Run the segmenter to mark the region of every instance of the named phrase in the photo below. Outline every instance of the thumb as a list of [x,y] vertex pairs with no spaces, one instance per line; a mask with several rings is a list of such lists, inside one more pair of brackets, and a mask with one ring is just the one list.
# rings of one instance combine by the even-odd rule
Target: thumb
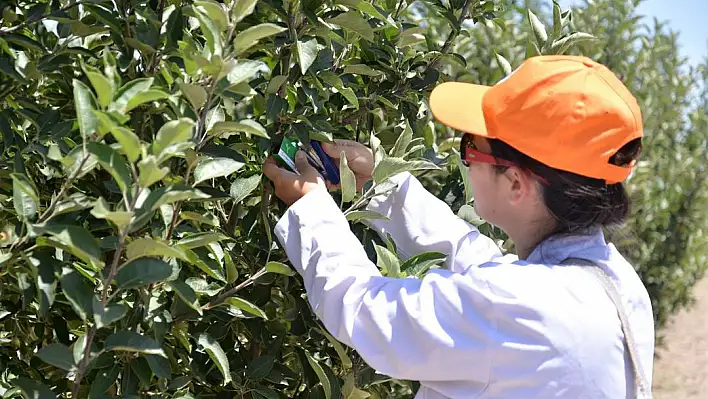
[[295,165],[300,174],[309,177],[316,176],[317,172],[313,166],[309,163],[305,154],[303,150],[298,150],[295,156]]

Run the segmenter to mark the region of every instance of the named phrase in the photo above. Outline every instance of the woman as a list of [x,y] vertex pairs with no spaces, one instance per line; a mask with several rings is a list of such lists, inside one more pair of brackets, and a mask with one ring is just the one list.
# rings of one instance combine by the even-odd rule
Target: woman
[[[270,158],[263,171],[273,181],[276,195],[291,206],[276,227],[277,236],[293,265],[303,277],[311,306],[329,331],[342,342],[357,350],[364,360],[380,373],[422,383],[417,398],[646,398],[635,385],[651,386],[654,339],[652,310],[648,293],[632,267],[603,235],[603,227],[622,223],[629,211],[629,199],[621,183],[629,176],[641,147],[642,127],[640,110],[633,96],[607,68],[581,56],[540,56],[529,59],[512,74],[493,87],[451,82],[441,84],[431,93],[430,106],[436,120],[464,133],[460,151],[467,165],[477,214],[506,232],[515,244],[517,255],[502,255],[493,241],[453,214],[446,204],[427,192],[409,172],[393,177],[398,186],[390,196],[374,198],[367,207],[389,218],[369,222],[382,235],[390,234],[405,258],[427,250],[447,253],[446,268],[432,270],[421,279],[384,278],[368,258],[317,173],[300,154],[297,160],[300,176],[278,168]],[[360,184],[372,174],[372,154],[361,144],[341,141],[323,147],[336,159],[343,150]],[[632,332],[624,333],[606,276],[618,292],[619,311],[625,314]],[[634,360],[629,349],[636,349]]]

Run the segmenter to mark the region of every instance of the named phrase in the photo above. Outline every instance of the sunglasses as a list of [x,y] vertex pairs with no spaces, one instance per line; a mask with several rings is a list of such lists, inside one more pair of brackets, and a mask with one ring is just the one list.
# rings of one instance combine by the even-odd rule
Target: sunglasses
[[[469,134],[464,134],[461,139],[460,146],[460,152],[463,165],[467,167],[472,163],[481,163],[500,166],[511,167],[520,167],[519,165],[510,161],[496,157],[494,155],[482,152],[478,150],[473,141],[473,135]],[[548,181],[542,177],[527,169],[526,169],[529,173],[542,183],[546,185],[550,185]]]

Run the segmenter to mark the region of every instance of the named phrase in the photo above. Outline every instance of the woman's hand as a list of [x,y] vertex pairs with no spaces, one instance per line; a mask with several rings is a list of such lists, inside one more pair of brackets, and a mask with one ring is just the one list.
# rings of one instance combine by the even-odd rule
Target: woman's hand
[[274,159],[270,156],[264,164],[263,171],[266,176],[273,182],[276,196],[290,206],[309,192],[319,188],[326,189],[326,185],[322,177],[315,168],[310,165],[303,151],[299,150],[296,154],[295,159],[295,163],[297,170],[301,173],[299,175],[288,170],[278,167]]
[[[295,164],[300,175],[279,167],[271,156],[266,161],[263,168],[264,174],[273,182],[276,196],[289,206],[294,203],[312,190],[320,187],[326,189],[334,189],[339,188],[324,180],[314,167],[310,165],[303,151],[298,151],[295,158]],[[342,150],[345,154],[348,165],[356,177],[357,190],[361,191],[365,182],[371,179],[374,166],[374,160],[372,151],[364,145],[355,141],[338,139],[331,143],[323,142],[322,146],[324,150],[338,165]]]
[[332,143],[322,142],[322,146],[325,152],[335,160],[338,165],[341,156],[341,152],[344,151],[347,161],[349,167],[355,175],[356,179],[357,191],[361,192],[365,182],[370,180],[374,167],[374,159],[372,151],[367,147],[359,142],[348,140],[337,139]]

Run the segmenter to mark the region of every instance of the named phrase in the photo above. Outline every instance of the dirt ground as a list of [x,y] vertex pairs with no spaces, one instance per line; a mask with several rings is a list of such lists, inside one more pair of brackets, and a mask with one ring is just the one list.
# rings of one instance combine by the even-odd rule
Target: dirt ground
[[675,319],[667,328],[665,343],[665,348],[658,351],[660,357],[655,363],[653,381],[653,391],[655,399],[703,399],[708,398],[708,277],[699,282],[695,287],[696,304],[687,311],[683,311],[676,315]]

